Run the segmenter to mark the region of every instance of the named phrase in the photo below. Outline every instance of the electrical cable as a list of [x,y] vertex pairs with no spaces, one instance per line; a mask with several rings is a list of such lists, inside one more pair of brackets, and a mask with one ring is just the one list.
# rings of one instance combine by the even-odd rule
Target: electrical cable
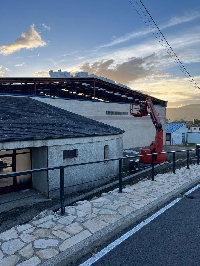
[[140,0],[140,4],[137,0],[134,0],[135,4],[134,5],[133,1],[129,0],[129,2],[131,5],[135,10],[140,17],[149,28],[153,34],[158,40],[161,45],[161,46],[165,48],[168,55],[173,59],[175,63],[177,63],[179,68],[194,86],[195,88],[200,89],[200,88],[198,85],[187,70],[183,64],[180,60],[175,52],[163,34],[153,18],[147,9],[142,1]]

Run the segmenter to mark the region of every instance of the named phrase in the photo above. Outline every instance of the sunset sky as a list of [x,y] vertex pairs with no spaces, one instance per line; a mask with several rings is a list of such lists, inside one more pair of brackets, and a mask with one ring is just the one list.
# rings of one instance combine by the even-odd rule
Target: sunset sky
[[[184,74],[180,67],[169,54],[158,37],[156,30],[152,33],[152,24],[145,23],[145,13],[142,20],[138,13],[142,11],[142,6],[139,0],[61,0],[54,1],[38,0],[31,1],[23,0],[1,0],[0,33],[0,77],[26,77],[49,76],[49,70],[57,71],[59,69],[73,73],[79,71],[84,71],[115,80],[118,83],[123,83],[132,88],[162,99],[168,101],[168,107],[176,107],[188,104],[200,104],[200,89],[196,88]],[[154,0],[142,0],[143,3],[170,45],[196,83],[200,88],[200,0],[170,0],[166,1]]]

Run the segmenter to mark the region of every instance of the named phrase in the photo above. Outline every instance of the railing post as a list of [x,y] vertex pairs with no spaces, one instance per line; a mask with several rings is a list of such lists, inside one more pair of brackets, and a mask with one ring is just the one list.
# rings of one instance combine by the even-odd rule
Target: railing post
[[119,193],[122,193],[122,159],[119,159]]
[[61,211],[61,215],[64,215],[65,213],[64,198],[64,167],[60,167],[60,197]]
[[187,169],[189,169],[189,150],[187,150]]
[[200,150],[200,144],[196,144],[196,151],[197,161],[198,166],[199,164]]
[[154,169],[155,161],[155,156],[156,156],[153,152],[152,157],[152,179],[150,180],[154,181],[154,177],[155,173]]
[[176,165],[175,160],[175,151],[173,151],[173,172],[175,175],[175,169]]

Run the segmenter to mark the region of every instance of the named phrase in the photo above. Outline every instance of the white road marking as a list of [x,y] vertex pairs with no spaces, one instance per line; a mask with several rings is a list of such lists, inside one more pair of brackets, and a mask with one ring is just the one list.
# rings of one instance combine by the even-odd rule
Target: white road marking
[[[93,263],[97,261],[121,243],[127,239],[135,233],[141,229],[146,225],[152,221],[167,210],[168,209],[175,205],[175,204],[181,200],[181,198],[178,198],[176,199],[161,209],[148,218],[143,221],[132,229],[120,237],[99,252],[93,257],[90,258],[83,263],[78,266],[89,266],[93,264]],[[200,185],[198,184],[183,195],[187,195],[191,193],[200,187]]]

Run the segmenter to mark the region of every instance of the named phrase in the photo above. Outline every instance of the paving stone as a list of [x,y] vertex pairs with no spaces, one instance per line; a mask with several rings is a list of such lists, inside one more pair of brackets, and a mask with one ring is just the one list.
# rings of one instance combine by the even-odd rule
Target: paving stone
[[0,249],[0,259],[2,259],[4,255],[2,251]]
[[27,259],[29,259],[33,256],[34,252],[33,248],[31,243],[29,244],[23,248],[19,251],[19,254]]
[[101,211],[100,209],[99,215],[106,214],[112,215],[113,213],[113,215],[117,214],[117,212],[113,210],[106,209],[102,209]]
[[70,237],[70,234],[67,233],[61,230],[55,230],[57,231],[52,231],[52,234],[63,240],[64,240]]
[[23,224],[25,225],[20,225],[16,227],[16,228],[19,233],[29,229],[32,228],[32,225],[28,224]]
[[42,218],[31,222],[34,224],[35,225],[41,224],[54,218],[54,215],[49,215],[47,216]]
[[37,237],[38,238],[45,238],[43,237],[48,238],[54,238],[54,237],[48,229],[36,229],[33,233],[33,235]]
[[0,239],[4,240],[5,241],[12,239],[14,239],[18,237],[18,235],[17,231],[13,228],[11,228],[11,229],[4,232],[0,234]]
[[59,247],[60,251],[64,251],[78,243],[84,240],[90,236],[91,236],[91,233],[87,230],[85,230],[81,232],[64,241]]
[[38,225],[39,228],[44,228],[48,229],[53,228],[56,224],[56,223],[50,220],[51,221],[48,221]]
[[68,207],[65,207],[65,213],[69,215],[75,215],[76,214],[76,210],[75,207],[70,206],[66,206]]
[[98,208],[92,208],[92,213],[97,214],[99,214],[97,213],[101,210]]
[[43,239],[37,239],[39,240],[35,240],[34,243],[34,247],[37,248],[42,248],[42,249],[53,246],[57,246],[59,242],[58,240],[52,239],[47,239],[49,240]]
[[68,225],[72,223],[76,217],[77,216],[75,216],[69,215],[71,216],[66,216],[58,220],[59,223],[63,224]]
[[23,231],[23,233],[33,233],[35,229],[35,227],[31,227],[31,228]]
[[122,215],[125,216],[133,212],[134,210],[135,212],[135,208],[131,206],[125,206],[118,208],[118,212]]
[[51,229],[54,230],[58,230],[63,228],[65,226],[61,224],[57,224],[56,226]]
[[87,213],[91,213],[92,209],[92,206],[90,202],[88,201],[84,202],[83,204],[76,206],[77,212],[77,214],[79,210],[80,211]]
[[87,213],[83,211],[77,210],[77,217],[84,217],[88,214]]
[[76,222],[73,223],[65,227],[64,230],[70,234],[71,234],[73,235],[78,233],[83,230],[83,226]]
[[85,220],[91,219],[97,217],[97,215],[93,213],[92,214],[88,214],[85,218]]
[[16,265],[19,266],[36,266],[40,264],[41,262],[41,260],[36,256],[35,256],[31,258],[30,259]]
[[19,257],[15,255],[11,255],[11,256],[1,259],[0,260],[0,265],[3,266],[14,266],[18,263],[19,259]]
[[3,253],[10,255],[12,255],[17,251],[24,247],[25,243],[24,243],[19,239],[13,239],[15,240],[10,240],[6,242],[5,241],[2,245],[2,249]]
[[24,233],[25,234],[21,234],[20,237],[23,242],[28,243],[32,242],[32,241],[36,240],[37,237],[36,236]]
[[91,232],[94,233],[102,229],[107,226],[107,222],[106,224],[105,222],[98,219],[98,216],[97,218],[90,220],[89,220],[82,224]]
[[49,248],[51,249],[47,249],[41,250],[35,253],[39,256],[37,257],[40,257],[42,259],[49,259],[57,255],[59,252],[55,249]]

